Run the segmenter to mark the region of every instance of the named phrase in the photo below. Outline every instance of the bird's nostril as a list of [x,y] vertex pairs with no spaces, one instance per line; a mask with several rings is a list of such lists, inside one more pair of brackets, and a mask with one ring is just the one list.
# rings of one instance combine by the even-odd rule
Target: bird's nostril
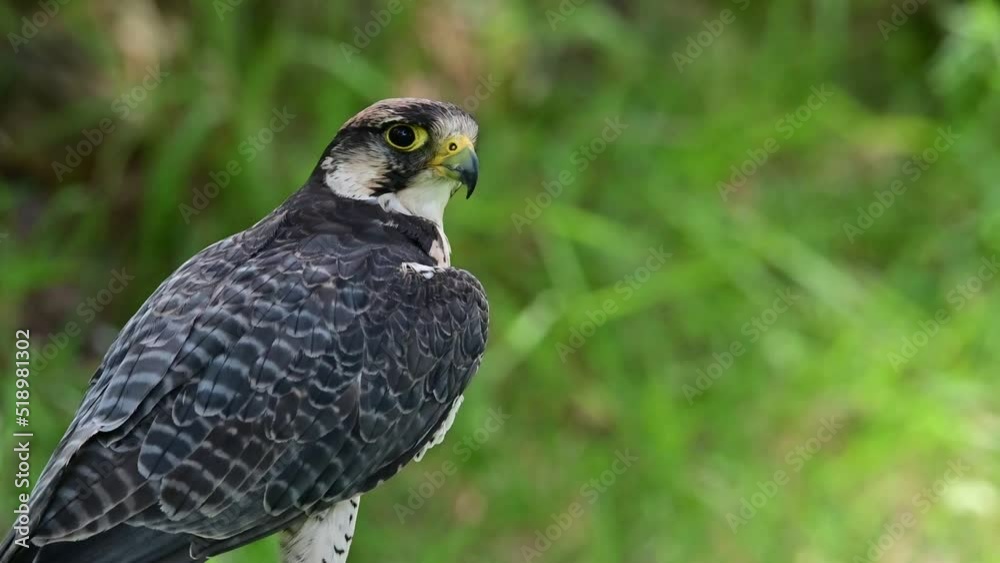
[[453,142],[449,144],[449,150],[451,151],[455,151],[459,148],[458,147],[457,143]]

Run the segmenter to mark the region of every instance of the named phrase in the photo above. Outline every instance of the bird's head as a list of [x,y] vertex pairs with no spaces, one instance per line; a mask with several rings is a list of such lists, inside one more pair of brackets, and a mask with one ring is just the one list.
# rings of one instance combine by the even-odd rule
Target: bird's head
[[356,199],[389,198],[405,212],[424,217],[441,226],[444,208],[451,196],[464,185],[470,197],[476,187],[479,166],[475,148],[479,127],[472,116],[453,104],[417,98],[397,98],[380,101],[365,109],[345,123],[326,150],[315,171],[327,186],[339,195]]

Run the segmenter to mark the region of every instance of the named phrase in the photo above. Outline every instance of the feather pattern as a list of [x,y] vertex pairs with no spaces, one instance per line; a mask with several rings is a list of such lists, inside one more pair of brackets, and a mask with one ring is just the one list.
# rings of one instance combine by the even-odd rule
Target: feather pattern
[[428,251],[437,238],[437,226],[420,218],[392,215],[371,202],[343,199],[314,180],[254,227],[207,248],[180,267],[151,296],[120,333],[93,378],[80,411],[42,475],[32,508],[35,545],[84,539],[123,524],[189,537],[197,558],[226,551],[353,499],[392,475],[434,441],[479,364],[486,343],[488,310],[483,288],[472,275],[460,269],[438,268],[428,277],[402,267],[405,262],[436,266]]

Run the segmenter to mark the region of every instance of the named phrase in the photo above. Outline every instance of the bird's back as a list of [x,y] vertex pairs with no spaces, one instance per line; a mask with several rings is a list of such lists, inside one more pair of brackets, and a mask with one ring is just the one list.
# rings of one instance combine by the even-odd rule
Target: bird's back
[[[43,542],[86,541],[43,547],[39,561],[84,561],[88,552],[131,546],[128,563],[189,560],[187,545],[216,537],[230,548],[288,526],[304,515],[373,488],[415,456],[448,414],[476,368],[485,343],[486,307],[481,288],[468,273],[441,275],[438,282],[399,273],[402,262],[434,263],[426,252],[436,231],[419,219],[391,215],[372,203],[344,200],[310,184],[252,228],[209,247],[184,264],[159,287],[123,329],[95,375],[76,419],[41,477],[32,506],[32,537]],[[0,560],[13,563],[32,561],[37,549],[18,552],[9,545]],[[450,300],[443,310],[425,311],[444,294]],[[416,330],[427,335],[422,343],[410,337]]]

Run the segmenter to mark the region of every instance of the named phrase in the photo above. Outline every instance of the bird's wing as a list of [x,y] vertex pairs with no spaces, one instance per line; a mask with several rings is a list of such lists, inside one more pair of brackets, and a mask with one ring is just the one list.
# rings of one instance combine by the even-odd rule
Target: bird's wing
[[482,287],[469,273],[454,269],[436,270],[430,278],[401,268],[400,262],[421,257],[406,249],[361,247],[351,254],[338,234],[324,234],[283,244],[262,235],[253,240],[230,239],[207,249],[170,276],[125,327],[96,374],[80,412],[40,480],[33,511],[35,540],[43,543],[92,536],[121,522],[218,540],[229,549],[289,523],[306,512],[371,489],[411,459],[442,422],[477,368],[485,346],[488,310]]

